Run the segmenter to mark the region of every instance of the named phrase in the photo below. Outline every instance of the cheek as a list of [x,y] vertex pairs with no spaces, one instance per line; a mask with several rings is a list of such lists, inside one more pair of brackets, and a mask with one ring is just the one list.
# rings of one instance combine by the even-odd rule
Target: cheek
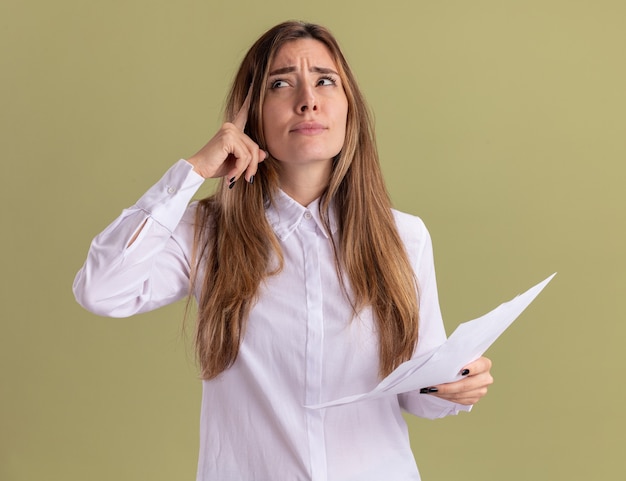
[[271,107],[269,108],[264,107],[262,118],[262,125],[265,144],[264,148],[269,151],[271,155],[276,156],[278,155],[277,148],[279,148],[281,143],[279,136],[279,124],[278,119]]
[[348,108],[347,101],[345,105],[338,114],[337,119],[338,117],[338,122],[343,128],[344,136],[347,129],[348,112]]
[[276,128],[276,127],[281,121],[281,110],[278,106],[271,102],[266,102],[263,108],[263,112],[262,123],[264,129],[271,129],[272,127]]
[[272,126],[275,125],[272,114],[271,109],[264,108],[262,119],[262,127],[266,141],[269,141],[271,134],[272,130]]
[[347,125],[348,109],[348,103],[347,98],[344,93],[344,98],[343,96],[342,101],[338,106],[336,115],[339,120],[343,125]]

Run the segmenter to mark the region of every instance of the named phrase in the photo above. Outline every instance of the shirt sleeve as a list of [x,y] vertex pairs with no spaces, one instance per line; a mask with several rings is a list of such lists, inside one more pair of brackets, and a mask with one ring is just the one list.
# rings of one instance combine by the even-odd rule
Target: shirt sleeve
[[[419,332],[418,343],[414,354],[415,358],[432,351],[445,342],[447,338],[440,309],[434,263],[432,241],[429,232],[420,218],[412,218],[417,220],[417,239],[414,231],[409,237],[413,242],[409,241],[407,247],[418,280],[419,300]],[[414,391],[398,395],[403,410],[420,417],[434,419],[457,414],[461,411],[469,411],[472,407],[455,403],[433,396]]]
[[[194,205],[189,206],[189,202],[204,180],[186,160],[180,160],[170,168],[160,180],[143,195],[135,205],[127,209],[92,241],[85,263],[76,275],[73,285],[73,292],[79,304],[95,314],[112,317],[127,317],[137,313],[149,311],[181,299],[189,294],[190,256],[193,243]],[[130,240],[139,232],[138,236],[129,247]]]

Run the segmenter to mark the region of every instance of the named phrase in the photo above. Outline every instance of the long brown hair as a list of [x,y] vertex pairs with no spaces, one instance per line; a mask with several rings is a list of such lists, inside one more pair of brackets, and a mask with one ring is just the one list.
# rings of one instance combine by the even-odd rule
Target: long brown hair
[[[326,228],[330,234],[329,211],[335,209],[339,227],[337,237],[332,239],[339,278],[347,277],[352,295],[349,299],[356,313],[365,306],[372,307],[378,330],[379,342],[379,373],[384,376],[410,357],[417,343],[418,331],[417,283],[394,221],[390,201],[381,173],[371,117],[364,99],[336,40],[328,30],[321,26],[299,22],[285,22],[274,27],[260,37],[247,53],[237,73],[228,97],[225,115],[227,120],[233,119],[252,84],[252,99],[245,133],[261,147],[266,148],[262,122],[262,112],[270,64],[281,46],[290,41],[305,38],[318,40],[327,47],[337,65],[348,102],[346,136],[342,151],[334,160],[330,181],[320,201],[320,213]],[[215,194],[199,202],[197,211],[192,279],[192,291],[199,287],[198,319],[195,341],[202,379],[212,379],[234,363],[245,332],[246,321],[263,278],[281,272],[283,259],[279,243],[264,214],[279,186],[277,162],[270,157],[260,164],[253,184],[242,182],[230,191],[222,178]]]

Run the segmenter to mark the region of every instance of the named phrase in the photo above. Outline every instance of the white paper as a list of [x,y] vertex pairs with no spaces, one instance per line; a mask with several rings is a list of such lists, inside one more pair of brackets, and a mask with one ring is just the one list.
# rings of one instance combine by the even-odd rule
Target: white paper
[[500,305],[490,312],[476,319],[460,324],[444,344],[438,347],[435,351],[403,363],[368,393],[358,394],[319,404],[307,406],[312,409],[318,409],[408,392],[431,386],[455,381],[461,378],[460,371],[468,364],[481,356],[491,345],[513,322],[537,296],[556,274],[556,273],[510,301]]

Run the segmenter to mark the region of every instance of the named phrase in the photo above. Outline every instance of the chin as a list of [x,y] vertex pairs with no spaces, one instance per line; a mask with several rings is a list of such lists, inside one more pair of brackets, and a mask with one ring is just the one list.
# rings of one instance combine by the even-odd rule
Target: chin
[[286,160],[273,156],[277,161],[283,164],[303,165],[308,164],[312,164],[332,163],[333,160],[336,154],[332,156],[325,154],[322,155],[313,155],[305,156],[301,155],[286,157],[282,157]]

